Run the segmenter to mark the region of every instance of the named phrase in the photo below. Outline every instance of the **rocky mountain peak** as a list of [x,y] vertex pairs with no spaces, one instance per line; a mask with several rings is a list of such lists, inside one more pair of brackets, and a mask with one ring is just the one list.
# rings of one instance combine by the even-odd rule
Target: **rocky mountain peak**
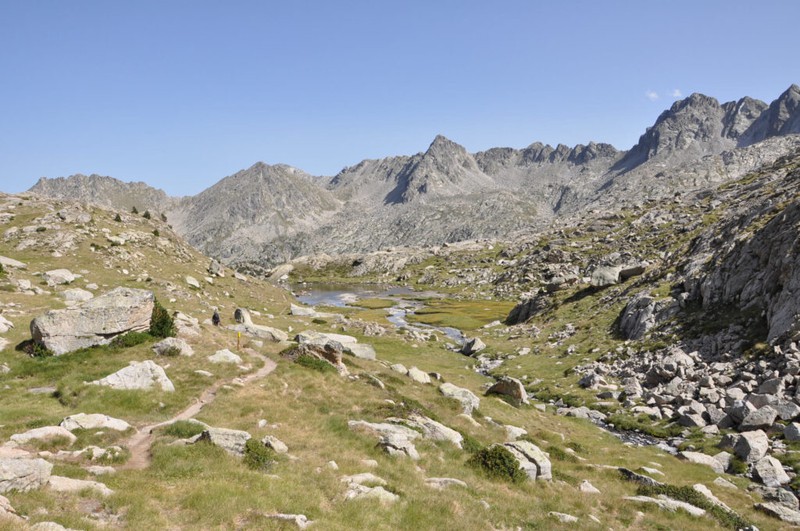
[[774,101],[768,107],[742,136],[739,143],[740,146],[748,145],[772,137],[800,133],[800,87],[794,83]]

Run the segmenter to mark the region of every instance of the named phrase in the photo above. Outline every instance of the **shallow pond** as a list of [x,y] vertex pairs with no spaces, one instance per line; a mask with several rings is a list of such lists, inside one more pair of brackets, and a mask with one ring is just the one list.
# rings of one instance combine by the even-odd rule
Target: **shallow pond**
[[397,286],[346,284],[322,284],[316,283],[293,286],[293,291],[298,301],[311,306],[331,306],[335,307],[358,306],[358,300],[362,299],[375,298],[385,299],[394,302],[393,306],[385,310],[388,314],[387,320],[396,326],[424,331],[437,330],[443,333],[450,339],[460,345],[464,342],[465,336],[461,331],[451,327],[440,327],[419,323],[410,323],[406,317],[425,305],[423,298],[440,298],[444,296],[431,291],[419,292],[407,287]]

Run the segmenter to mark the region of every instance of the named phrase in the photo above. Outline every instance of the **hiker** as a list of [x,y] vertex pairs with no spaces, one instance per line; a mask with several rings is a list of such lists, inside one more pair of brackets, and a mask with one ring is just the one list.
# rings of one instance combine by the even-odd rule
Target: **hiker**
[[214,312],[212,318],[212,322],[214,326],[220,326],[221,320],[220,316],[216,308],[215,307]]

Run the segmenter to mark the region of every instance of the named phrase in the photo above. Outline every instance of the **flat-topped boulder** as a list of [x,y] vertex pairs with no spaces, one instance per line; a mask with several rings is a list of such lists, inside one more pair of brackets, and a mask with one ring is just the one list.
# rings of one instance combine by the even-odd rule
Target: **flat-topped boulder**
[[527,393],[521,381],[515,378],[507,376],[501,376],[495,384],[487,390],[486,395],[500,395],[509,397],[516,405],[529,404]]
[[207,357],[208,360],[213,363],[226,363],[241,364],[243,360],[241,357],[227,349],[223,349],[216,352],[216,353]]
[[118,287],[102,295],[71,308],[52,310],[32,320],[30,326],[32,338],[36,343],[45,347],[56,355],[60,355],[87,347],[108,344],[117,336],[134,331],[145,331],[149,329],[154,303],[153,291],[130,288]]
[[163,391],[171,392],[175,390],[174,386],[165,373],[164,369],[151,360],[146,360],[142,362],[133,362],[128,366],[99,380],[91,382],[91,384],[111,387],[111,388],[123,390],[149,390],[155,388],[159,388]]

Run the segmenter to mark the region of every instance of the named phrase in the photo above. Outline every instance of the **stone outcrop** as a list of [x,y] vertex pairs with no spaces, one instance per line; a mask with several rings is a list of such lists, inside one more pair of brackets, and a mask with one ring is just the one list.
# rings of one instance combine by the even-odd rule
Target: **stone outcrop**
[[148,390],[157,388],[163,391],[171,392],[175,390],[174,386],[167,376],[163,368],[158,365],[151,360],[146,360],[142,362],[132,362],[129,366],[99,380],[91,382],[92,384],[110,387],[114,389],[129,390]]
[[51,310],[31,322],[30,327],[33,340],[57,355],[63,354],[86,347],[108,344],[117,336],[134,331],[145,331],[149,329],[154,303],[154,296],[151,291],[120,287],[75,307],[57,310]]

